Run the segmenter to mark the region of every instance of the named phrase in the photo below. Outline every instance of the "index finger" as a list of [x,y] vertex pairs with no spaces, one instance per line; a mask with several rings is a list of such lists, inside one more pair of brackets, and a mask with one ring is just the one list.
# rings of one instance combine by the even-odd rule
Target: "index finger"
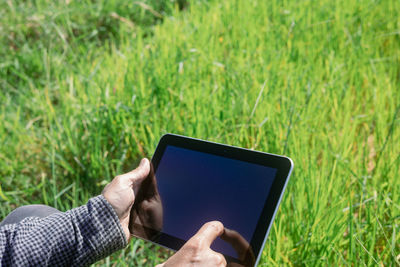
[[218,221],[212,221],[203,225],[195,235],[193,238],[198,239],[202,240],[201,241],[202,246],[205,246],[210,247],[214,240],[224,232],[224,227],[222,223]]

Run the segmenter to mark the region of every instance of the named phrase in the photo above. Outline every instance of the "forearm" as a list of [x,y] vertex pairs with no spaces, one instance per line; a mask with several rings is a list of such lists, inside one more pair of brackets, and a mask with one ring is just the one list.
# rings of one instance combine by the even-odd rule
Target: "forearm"
[[96,261],[109,255],[113,252],[124,247],[127,243],[126,238],[118,219],[113,209],[103,196],[99,196],[89,200],[88,204],[63,213],[54,214],[42,219],[34,218],[28,218],[24,220],[19,224],[9,225],[0,228],[0,251],[1,265],[7,266],[12,265],[25,266],[44,265],[51,266],[55,265],[60,266],[86,266]]

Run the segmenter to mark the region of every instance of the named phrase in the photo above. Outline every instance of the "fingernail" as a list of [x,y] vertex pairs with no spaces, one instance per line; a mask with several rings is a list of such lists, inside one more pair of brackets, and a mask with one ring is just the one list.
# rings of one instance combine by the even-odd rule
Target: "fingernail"
[[211,225],[213,227],[218,231],[222,231],[220,230],[224,228],[224,227],[221,222],[217,221],[213,221]]
[[139,166],[140,167],[144,166],[144,165],[146,161],[146,160],[147,159],[143,158],[140,163]]

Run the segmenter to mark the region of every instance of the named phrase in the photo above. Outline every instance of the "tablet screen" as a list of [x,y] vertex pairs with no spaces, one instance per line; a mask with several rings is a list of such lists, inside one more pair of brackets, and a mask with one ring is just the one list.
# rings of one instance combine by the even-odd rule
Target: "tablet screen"
[[[263,209],[277,170],[266,166],[187,149],[179,147],[168,145],[163,153],[155,174],[163,210],[163,218],[162,233],[184,240],[190,239],[205,222],[216,220],[221,221],[226,228],[234,230],[250,243],[258,221]],[[238,257],[236,252],[230,244],[219,238],[212,244],[212,249],[234,258]]]

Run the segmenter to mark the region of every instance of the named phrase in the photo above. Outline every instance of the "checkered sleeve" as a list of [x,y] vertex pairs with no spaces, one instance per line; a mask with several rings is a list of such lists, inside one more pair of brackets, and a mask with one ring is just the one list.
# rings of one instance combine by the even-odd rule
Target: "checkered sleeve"
[[23,220],[17,224],[6,225],[0,228],[0,266],[87,266],[105,257],[127,245],[127,240],[124,233],[117,216],[113,208],[102,195],[90,199],[86,205],[73,209],[63,213],[56,213],[43,218],[30,217]]

